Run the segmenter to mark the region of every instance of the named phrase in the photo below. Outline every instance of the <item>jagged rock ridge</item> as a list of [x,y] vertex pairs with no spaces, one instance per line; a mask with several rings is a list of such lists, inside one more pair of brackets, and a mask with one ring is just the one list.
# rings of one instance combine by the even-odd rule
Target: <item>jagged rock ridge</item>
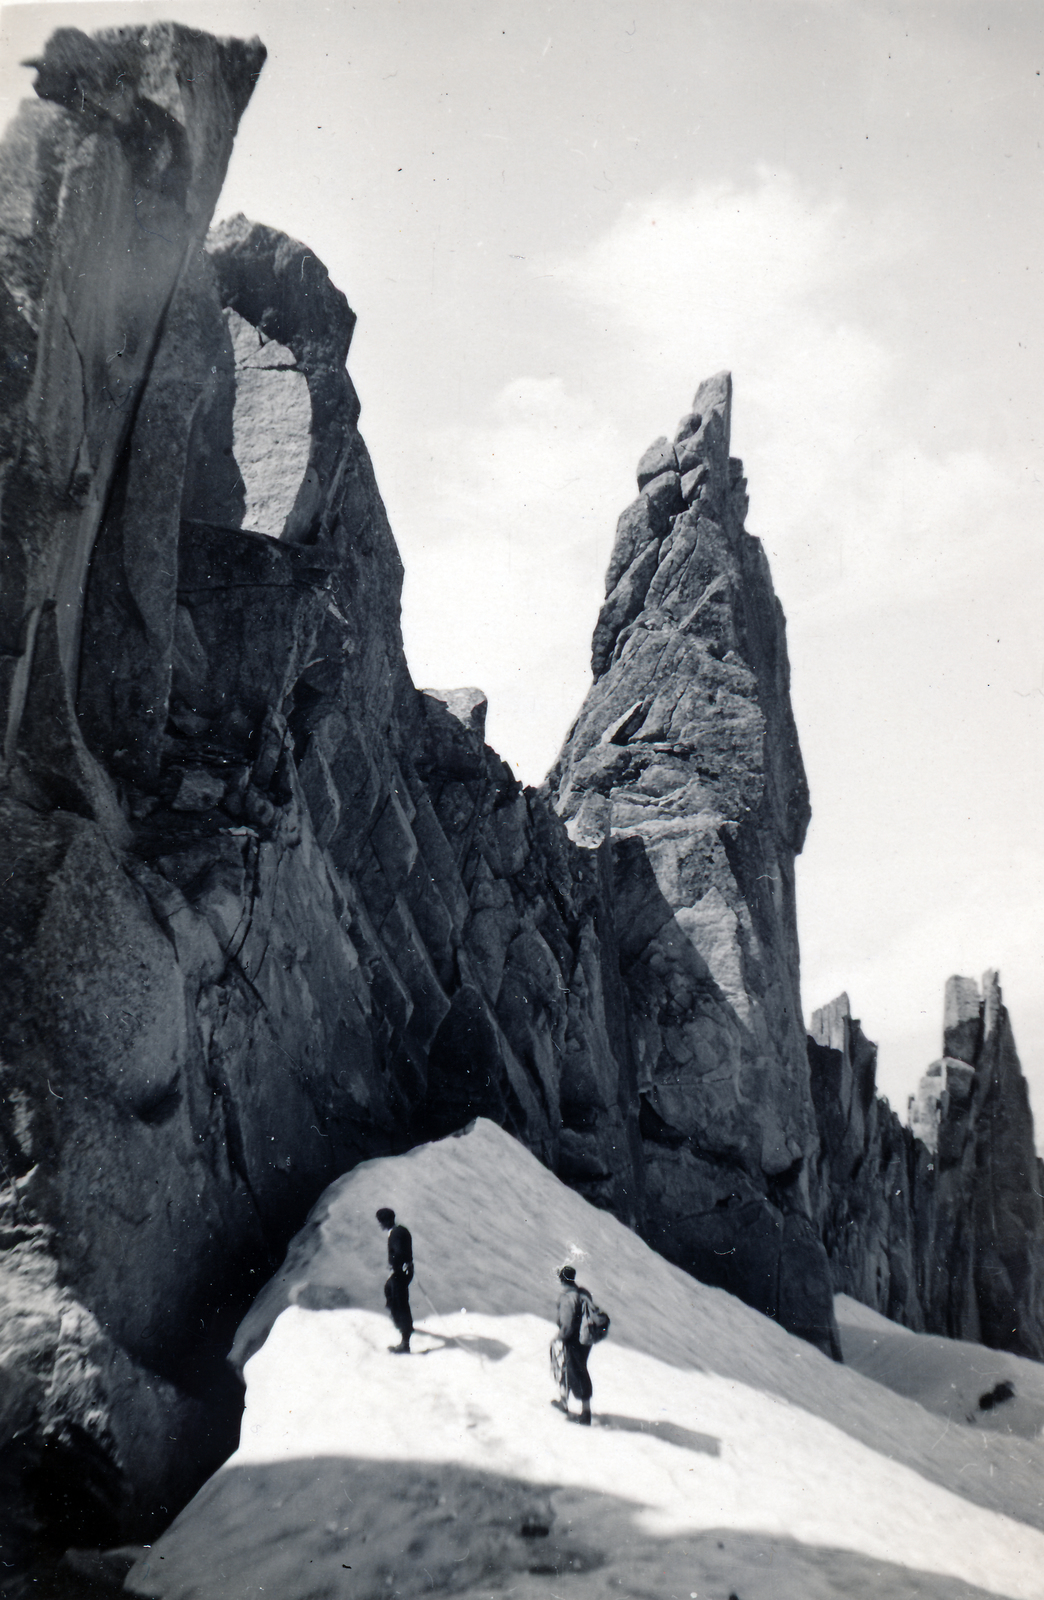
[[865,1037],[844,995],[813,1015],[808,1051],[821,1141],[815,1172],[816,1215],[829,1257],[833,1286],[916,1330],[944,1334],[1044,1360],[1044,1164],[1036,1154],[1028,1094],[996,972],[986,972],[981,989],[972,978],[952,977],[946,986],[942,1058],[930,1066],[911,1100],[909,1127],[875,1093],[876,1049]]

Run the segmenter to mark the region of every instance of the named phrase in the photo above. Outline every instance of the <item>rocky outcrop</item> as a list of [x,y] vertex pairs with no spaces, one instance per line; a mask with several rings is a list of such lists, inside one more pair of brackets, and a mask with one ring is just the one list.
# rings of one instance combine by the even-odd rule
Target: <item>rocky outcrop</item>
[[[359,404],[345,367],[355,317],[310,250],[240,217],[203,239],[233,130],[263,53],[168,28],[56,37],[37,71],[46,104],[23,111],[5,155],[13,204],[1,253],[13,347],[25,355],[4,447],[6,750],[0,798],[4,882],[0,1000],[4,1098],[6,1370],[17,1394],[0,1446],[23,1541],[143,1532],[230,1448],[240,1396],[224,1362],[231,1327],[324,1186],[365,1157],[401,1150],[484,1114],[512,1132],[558,1174],[682,1261],[823,1344],[831,1335],[826,1264],[809,1222],[804,1166],[815,1139],[799,1023],[791,868],[808,809],[787,695],[782,626],[761,548],[742,531],[743,487],[728,451],[729,380],[711,380],[680,435],[621,524],[610,599],[595,646],[609,657],[547,793],[524,792],[483,738],[485,703],[478,691],[418,692],[407,673],[399,628],[400,564],[358,425]],[[91,182],[109,249],[88,249]],[[19,1315],[31,1282],[47,1314]]]
[[942,1058],[930,1066],[911,1102],[908,1128],[875,1093],[875,1050],[851,1016],[846,995],[814,1015],[809,1050],[821,1146],[816,1168],[817,1212],[836,1287],[908,1326],[1044,1360],[1044,1168],[1036,1154],[1028,1095],[996,973],[986,973],[981,991],[974,979],[954,977],[947,983]]
[[930,1236],[931,1157],[885,1100],[876,1094],[876,1046],[866,1039],[859,1022],[851,1016],[848,996],[843,994],[829,1005],[813,1013],[808,1048],[820,1145],[815,1164],[813,1188],[817,1222],[829,1259],[833,1288],[918,1331],[927,1331],[923,1302],[924,1256],[920,1241]]
[[[0,1445],[23,1539],[141,1531],[228,1451],[240,1397],[223,1361],[231,1327],[326,1183],[365,1157],[400,1150],[484,1114],[509,1129],[558,1174],[678,1258],[822,1343],[830,1334],[823,1253],[808,1224],[803,1168],[814,1135],[799,1025],[791,866],[808,809],[787,694],[782,628],[760,547],[741,530],[743,487],[728,456],[729,380],[714,379],[623,527],[615,560],[625,587],[664,544],[637,611],[599,627],[625,665],[601,674],[593,695],[613,702],[587,709],[556,772],[554,797],[523,790],[483,740],[485,703],[478,691],[418,692],[408,677],[398,627],[401,567],[358,425],[359,403],[344,366],[355,317],[310,250],[240,217],[202,242],[236,120],[262,52],[166,28],[56,37],[38,71],[46,104],[23,111],[5,158],[16,205],[1,250],[14,345],[26,359],[5,445],[5,703],[9,733],[0,798],[4,898],[1,1002],[7,1294],[14,1309],[37,1282],[47,1315],[6,1320],[5,1366],[18,1395]],[[113,249],[89,250],[89,182],[102,185],[97,219]],[[604,823],[619,774],[614,837]]]
[[723,373],[701,385],[672,442],[657,440],[638,464],[639,499],[621,516],[591,656],[595,682],[549,781],[556,809],[579,840],[611,839],[623,967],[635,1036],[646,1200],[642,1230],[660,1251],[705,1280],[722,1285],[826,1348],[836,1348],[826,1258],[811,1220],[808,1175],[817,1142],[799,994],[793,867],[810,817],[807,790],[790,703],[784,623],[761,544],[743,529],[747,500],[741,462],[730,457],[731,378]]
[[[33,774],[25,798],[67,805],[114,823],[107,785],[84,746],[74,711],[88,567],[119,459],[134,420],[150,408],[143,391],[156,368],[167,395],[179,379],[155,360],[161,334],[207,228],[222,183],[237,125],[265,57],[259,42],[219,41],[172,24],[149,28],[121,28],[90,38],[71,28],[58,31],[37,67],[37,101],[24,104],[5,141],[1,162],[0,315],[7,358],[0,464],[4,511],[2,541],[4,580],[0,609],[0,702],[5,760],[14,771]],[[177,475],[177,422],[193,412],[184,393],[143,446],[146,466]],[[156,633],[170,623],[174,590],[152,571],[148,595],[130,594],[144,609],[139,624]],[[176,537],[177,498],[162,500],[163,483],[152,480],[154,503],[168,506],[168,519],[137,532],[138,544],[161,558]],[[141,684],[143,729],[163,725],[151,683]]]
[[483,739],[484,701],[476,692],[418,693],[405,668],[398,619],[402,570],[357,423],[359,406],[344,365],[355,317],[314,256],[297,242],[238,218],[201,245],[238,114],[263,52],[163,28],[56,37],[39,69],[40,92],[61,98],[23,112],[4,155],[11,209],[0,255],[14,345],[26,362],[4,438],[4,692],[9,736],[0,789],[0,1054],[2,1061],[4,1387],[0,1435],[8,1560],[47,1540],[105,1542],[161,1522],[235,1443],[241,1393],[224,1360],[234,1324],[326,1183],[364,1157],[401,1149],[487,1113],[590,1198],[633,1221],[640,1205],[634,1079],[615,931],[609,851],[578,848],[543,800],[524,792]]

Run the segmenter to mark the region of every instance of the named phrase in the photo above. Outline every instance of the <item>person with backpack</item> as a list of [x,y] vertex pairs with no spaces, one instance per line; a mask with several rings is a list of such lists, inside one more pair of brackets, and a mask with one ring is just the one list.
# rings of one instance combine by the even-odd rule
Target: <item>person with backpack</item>
[[[564,1412],[568,1419],[590,1427],[593,1386],[588,1370],[588,1360],[591,1346],[606,1335],[609,1325],[608,1315],[596,1306],[589,1291],[576,1283],[575,1268],[567,1263],[558,1270],[558,1277],[562,1287],[557,1306],[558,1336],[552,1347],[552,1368],[560,1382],[561,1398],[554,1403]],[[574,1394],[581,1402],[581,1411],[578,1416],[569,1411],[568,1396]]]
[[387,1232],[387,1244],[390,1273],[385,1285],[385,1298],[389,1313],[400,1336],[400,1344],[388,1348],[394,1353],[410,1353],[410,1340],[414,1329],[409,1299],[409,1285],[414,1275],[411,1233],[404,1226],[396,1223],[394,1210],[382,1207],[375,1214],[380,1227]]

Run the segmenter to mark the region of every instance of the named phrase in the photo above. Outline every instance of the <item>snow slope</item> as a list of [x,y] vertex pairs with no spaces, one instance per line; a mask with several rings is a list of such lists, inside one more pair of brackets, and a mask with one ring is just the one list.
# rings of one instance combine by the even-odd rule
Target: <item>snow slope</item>
[[[233,1600],[265,1593],[289,1600],[454,1593],[584,1600],[611,1595],[752,1600],[814,1600],[841,1595],[963,1597],[986,1593],[1044,1600],[1044,1449],[1040,1441],[951,1423],[849,1368],[841,1368],[725,1294],[698,1284],[663,1261],[612,1218],[587,1206],[499,1129],[480,1120],[466,1133],[396,1158],[365,1163],[330,1188],[239,1332],[235,1356],[246,1363],[247,1401],[239,1450],[136,1566],[127,1582],[133,1593],[171,1600]],[[591,1355],[596,1426],[581,1430],[552,1409],[547,1361],[558,1264],[566,1258],[614,1318],[611,1337]],[[414,1284],[415,1356],[390,1357],[393,1329],[381,1311],[385,1245],[373,1212],[390,1204],[413,1231],[418,1274]]]
[[[866,1376],[917,1402],[951,1421],[1032,1438],[1039,1437],[1044,1427],[1044,1364],[977,1344],[912,1332],[847,1296],[837,1295],[835,1305],[845,1362]],[[994,1397],[999,1387],[1011,1389],[1010,1396]]]

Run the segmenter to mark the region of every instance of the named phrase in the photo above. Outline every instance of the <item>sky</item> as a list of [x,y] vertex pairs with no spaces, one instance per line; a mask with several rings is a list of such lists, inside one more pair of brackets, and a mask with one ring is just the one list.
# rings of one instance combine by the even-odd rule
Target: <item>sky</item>
[[1035,0],[929,4],[847,0],[373,0],[325,5],[246,0],[158,7],[85,1],[0,8],[0,113],[6,121],[33,78],[16,63],[38,50],[53,27],[172,17],[213,32],[261,36],[270,53],[238,138],[217,215],[242,212],[305,240],[324,261],[360,318],[348,364],[363,404],[361,424],[406,568],[402,621],[409,664],[419,686],[480,685],[489,696],[488,739],[527,784],[541,781],[590,685],[589,648],[617,517],[635,494],[634,467],[648,443],[673,429],[701,378],[727,366],[734,374],[733,453],[743,457],[751,494],[748,530],[764,541],[788,625],[794,703],[814,812],[797,879],[805,1015],[843,990],[879,1051],[879,1087],[902,1113],[922,1070],[939,1055],[945,978],[998,967],[1044,1143],[1044,678],[1042,512],[1044,9]]

